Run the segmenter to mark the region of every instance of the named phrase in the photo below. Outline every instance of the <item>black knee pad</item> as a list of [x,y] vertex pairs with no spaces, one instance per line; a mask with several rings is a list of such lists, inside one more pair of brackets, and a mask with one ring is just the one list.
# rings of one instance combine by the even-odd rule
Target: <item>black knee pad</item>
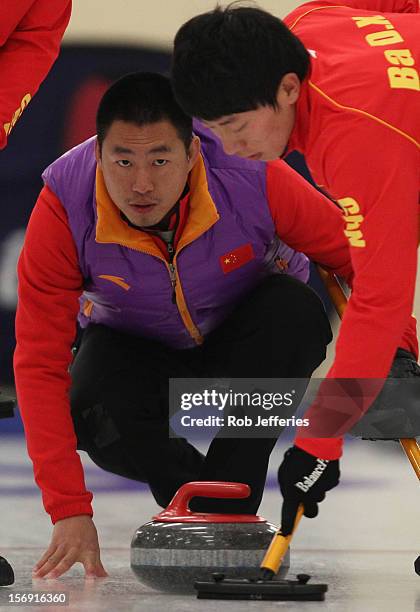
[[399,349],[394,360],[389,374],[380,393],[367,412],[349,432],[353,435],[367,439],[380,440],[420,437],[420,367],[412,354],[407,351]]

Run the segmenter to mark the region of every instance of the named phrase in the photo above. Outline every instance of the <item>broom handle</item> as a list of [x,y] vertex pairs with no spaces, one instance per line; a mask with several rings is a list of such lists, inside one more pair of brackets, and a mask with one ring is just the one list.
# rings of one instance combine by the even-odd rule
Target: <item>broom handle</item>
[[[341,320],[343,316],[347,301],[346,295],[334,275],[328,272],[318,265],[317,268],[320,276],[326,288],[332,302]],[[418,478],[420,481],[420,448],[415,438],[406,438],[400,439],[400,443]]]
[[340,319],[342,319],[344,314],[345,309],[347,304],[347,298],[342,288],[333,274],[328,272],[320,266],[318,264],[317,269],[320,277],[323,282],[326,289]]
[[400,443],[418,478],[420,481],[420,448],[415,438],[404,438],[400,439]]
[[289,536],[283,536],[280,528],[273,537],[267,550],[260,566],[261,570],[269,570],[270,573],[277,574],[295,531],[303,514],[304,507],[300,503],[296,516],[292,532]]

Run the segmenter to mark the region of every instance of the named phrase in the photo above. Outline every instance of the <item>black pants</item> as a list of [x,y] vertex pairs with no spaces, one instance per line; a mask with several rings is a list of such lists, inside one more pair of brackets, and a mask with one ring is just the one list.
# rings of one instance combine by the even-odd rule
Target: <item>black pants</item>
[[325,357],[326,346],[332,337],[329,323],[322,303],[314,291],[302,283],[286,275],[275,275],[266,279],[242,301],[220,327],[209,335],[201,346],[186,350],[175,350],[154,341],[122,333],[101,325],[90,325],[83,334],[71,371],[72,378],[71,399],[72,413],[79,449],[85,450],[96,464],[106,470],[138,481],[147,482],[158,504],[165,507],[182,484],[194,480],[217,480],[243,482],[250,485],[252,493],[247,500],[225,500],[197,499],[190,504],[194,510],[243,513],[256,513],[262,497],[270,454],[277,438],[239,439],[214,438],[205,457],[183,438],[168,438],[168,379],[180,377],[279,378],[308,377]]

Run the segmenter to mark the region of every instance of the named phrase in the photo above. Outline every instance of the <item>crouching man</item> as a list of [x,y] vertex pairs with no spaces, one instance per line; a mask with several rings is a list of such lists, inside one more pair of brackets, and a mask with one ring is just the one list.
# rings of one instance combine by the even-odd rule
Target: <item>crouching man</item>
[[[105,93],[97,112],[97,135],[72,149],[49,166],[43,176],[45,183],[32,214],[19,264],[19,301],[16,324],[17,344],[15,363],[17,392],[35,476],[54,527],[51,543],[35,568],[35,577],[59,577],[76,562],[83,563],[86,575],[104,576],[96,529],[92,519],[92,494],[86,490],[82,465],[76,449],[85,450],[96,464],[106,470],[148,484],[157,503],[165,507],[181,484],[193,480],[222,480],[249,483],[252,493],[247,500],[204,500],[208,511],[255,513],[261,501],[269,457],[276,438],[240,439],[214,438],[205,457],[185,439],[168,437],[168,379],[172,377],[308,377],[324,358],[331,331],[323,306],[317,295],[307,286],[308,256],[350,281],[352,272],[340,211],[281,161],[263,163],[226,156],[216,138],[185,115],[175,101],[168,80],[159,74],[139,73],[123,77]],[[70,370],[77,320],[83,332]]]

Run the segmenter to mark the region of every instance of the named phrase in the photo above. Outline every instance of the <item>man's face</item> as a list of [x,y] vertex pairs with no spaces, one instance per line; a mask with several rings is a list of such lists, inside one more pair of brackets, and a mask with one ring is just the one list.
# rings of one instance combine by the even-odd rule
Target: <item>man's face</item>
[[194,138],[188,153],[176,129],[169,121],[165,120],[142,126],[116,119],[110,126],[103,142],[101,152],[98,144],[96,152],[98,164],[103,173],[105,184],[109,194],[114,203],[134,225],[141,227],[149,227],[159,222],[178,200],[184,189],[188,175],[199,154],[199,138]]
[[221,140],[225,152],[230,155],[237,155],[244,158],[266,161],[276,159],[284,154],[295,122],[295,104],[299,94],[300,86],[298,77],[292,73],[284,76],[278,88],[277,99],[277,108],[266,106],[260,107],[255,110],[225,116],[212,121],[203,121],[203,124],[210,128]]

